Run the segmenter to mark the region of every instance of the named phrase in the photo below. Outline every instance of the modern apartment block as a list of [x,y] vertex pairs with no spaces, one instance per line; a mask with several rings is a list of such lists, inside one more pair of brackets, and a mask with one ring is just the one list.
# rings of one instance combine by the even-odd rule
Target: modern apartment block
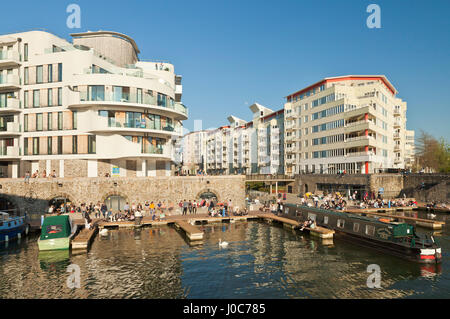
[[47,32],[31,31],[0,36],[0,170],[4,177],[24,176],[26,172],[44,171],[48,174],[54,170],[59,177],[98,176],[166,176],[171,174],[174,155],[174,140],[182,135],[182,121],[187,119],[187,109],[181,102],[182,89],[181,76],[175,74],[173,65],[169,63],[140,61],[138,57],[140,52],[134,40],[128,36],[115,32],[103,31],[72,34],[72,43]]
[[405,168],[406,116],[407,105],[403,100],[397,97],[397,90],[384,75],[350,75],[326,78],[286,97],[287,101],[285,105],[285,173],[291,175],[305,173],[312,173],[335,174],[344,170],[348,173],[375,173],[388,168]]
[[[248,122],[232,115],[228,117],[229,125],[223,126],[214,130],[193,132],[184,136],[184,146],[190,145],[189,150],[183,149],[183,158],[187,159],[184,164],[196,161],[190,158],[205,158],[205,167],[207,174],[283,174],[284,168],[284,136],[283,132],[284,122],[284,109],[274,111],[255,102],[250,108],[253,114],[253,120]],[[206,135],[206,148],[201,144],[193,144],[191,140]],[[199,163],[192,164],[193,167]],[[200,140],[205,141],[204,137]]]
[[206,159],[207,135],[208,131],[203,130],[201,131],[197,131],[191,132],[183,136],[182,143],[182,161],[183,165],[182,170],[191,174],[195,174],[199,170],[206,170]]
[[415,131],[413,130],[406,130],[406,134],[405,153],[405,168],[410,169],[412,169],[415,163]]

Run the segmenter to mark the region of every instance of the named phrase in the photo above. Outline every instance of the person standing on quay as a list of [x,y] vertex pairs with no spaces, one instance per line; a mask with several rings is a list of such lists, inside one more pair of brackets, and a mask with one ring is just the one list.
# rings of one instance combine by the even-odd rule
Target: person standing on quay
[[189,214],[192,214],[192,208],[193,210],[192,202],[190,199],[188,203]]
[[186,215],[187,213],[188,205],[188,201],[187,203],[186,199],[184,199],[183,204],[183,215]]
[[197,207],[198,205],[195,199],[192,204],[193,215],[194,213],[195,215],[197,211]]

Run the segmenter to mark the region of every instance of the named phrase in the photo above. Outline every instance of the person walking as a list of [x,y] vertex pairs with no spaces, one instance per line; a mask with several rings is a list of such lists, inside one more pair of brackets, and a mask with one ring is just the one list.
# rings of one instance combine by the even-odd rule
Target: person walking
[[198,205],[195,199],[192,204],[193,215],[194,213],[195,215],[197,211],[197,207]]
[[106,217],[107,207],[105,203],[102,203],[101,207],[100,209],[104,219],[106,219]]
[[186,199],[184,199],[183,204],[183,215],[186,215],[187,213],[188,205],[188,201],[187,203]]

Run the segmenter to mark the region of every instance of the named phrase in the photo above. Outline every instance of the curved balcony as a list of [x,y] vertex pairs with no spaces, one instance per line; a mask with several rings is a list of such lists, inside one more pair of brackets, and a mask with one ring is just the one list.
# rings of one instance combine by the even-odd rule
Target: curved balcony
[[20,89],[21,87],[20,83],[20,79],[18,75],[13,74],[9,74],[5,76],[1,76],[0,74],[0,90],[7,89]]
[[172,160],[172,148],[170,144],[161,145],[160,147],[147,143],[144,144],[142,139],[140,139],[136,142],[128,139],[122,135],[115,134],[106,136],[97,135],[97,148],[96,153],[100,155],[95,157],[101,158],[151,158],[165,160]]
[[84,131],[92,133],[100,133],[98,132],[123,134],[130,133],[144,133],[149,134],[152,136],[167,138],[174,136],[182,136],[182,126],[170,125],[156,127],[151,123],[144,121],[136,121],[120,122],[114,118],[109,118],[105,116],[95,115],[95,112],[85,112],[85,114],[81,113],[79,116],[80,121],[79,122],[78,129]]
[[6,105],[1,105],[3,103],[0,103],[0,109],[0,113],[17,113],[21,112],[20,105],[20,100],[16,98],[10,97],[9,96],[6,100]]
[[69,98],[68,107],[89,107],[94,105],[103,106],[120,106],[142,108],[154,110],[161,114],[170,114],[174,119],[181,120],[187,120],[188,116],[188,110],[183,104],[176,102],[172,104],[168,102],[164,103],[160,101],[158,102],[156,97],[148,95],[139,96],[136,94],[125,94],[123,93],[119,95],[109,92],[91,98],[86,92],[69,91]]
[[16,136],[21,135],[20,128],[20,124],[17,122],[8,122],[6,126],[2,127],[0,127],[0,135],[1,137],[12,136]]
[[0,160],[5,160],[16,159],[20,158],[20,150],[18,146],[3,146],[5,147],[0,147]]
[[18,51],[6,50],[4,51],[0,51],[0,67],[3,68],[15,67],[20,65],[21,64],[20,59],[20,55]]

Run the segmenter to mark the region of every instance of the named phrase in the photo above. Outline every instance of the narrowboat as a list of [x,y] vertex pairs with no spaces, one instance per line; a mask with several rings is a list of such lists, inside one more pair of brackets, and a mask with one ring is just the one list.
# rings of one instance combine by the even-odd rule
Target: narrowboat
[[57,216],[53,216],[45,217],[42,224],[41,229],[41,234],[38,240],[38,246],[40,251],[54,250],[69,249],[70,247],[71,240],[76,233],[77,227],[73,222],[71,218],[67,215],[61,215]]
[[20,238],[24,235],[28,234],[29,226],[25,219],[25,216],[11,217],[8,213],[4,212],[0,212],[0,242],[6,241],[5,242],[14,240]]
[[388,219],[382,218],[375,218],[363,216],[337,211],[291,204],[284,205],[284,213],[286,217],[302,222],[309,219],[314,220],[318,226],[324,227],[334,230],[337,238],[350,241],[363,246],[368,247],[399,257],[420,263],[440,263],[442,259],[442,254],[441,250],[433,236],[419,235],[416,232],[414,226],[405,223],[393,222]]

